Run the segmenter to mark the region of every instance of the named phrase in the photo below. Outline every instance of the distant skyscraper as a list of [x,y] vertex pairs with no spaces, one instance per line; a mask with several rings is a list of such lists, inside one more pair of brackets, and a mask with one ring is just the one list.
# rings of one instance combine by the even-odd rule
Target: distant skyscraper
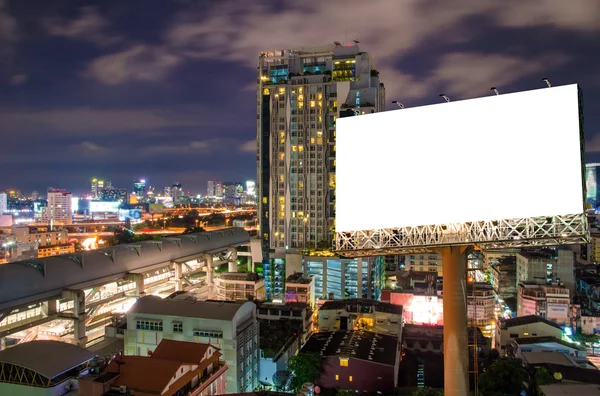
[[214,196],[222,198],[225,194],[225,190],[222,182],[220,181],[216,181],[215,184],[215,192]]
[[182,184],[177,182],[171,186],[171,193],[173,200],[174,205],[177,205],[183,203],[184,197],[184,193],[182,188]]
[[92,178],[91,181],[91,195],[93,199],[97,199],[98,197],[98,179],[96,178]]
[[246,195],[247,193],[248,197],[252,197],[252,198],[256,196],[256,182],[254,181],[246,181]]
[[125,205],[128,201],[128,195],[126,189],[111,188],[106,188],[99,193],[99,198],[105,201],[111,201],[115,202],[118,201]]
[[589,208],[596,210],[600,205],[600,190],[598,184],[600,180],[600,163],[594,163],[590,164],[586,164],[585,183],[586,181],[586,202]]
[[210,179],[207,183],[207,196],[215,196],[215,182],[211,180]]
[[6,212],[7,212],[8,208],[8,196],[6,193],[0,192],[0,215],[1,215]]
[[39,192],[34,190],[32,193],[31,197],[32,201],[35,201],[39,199]]
[[374,113],[385,110],[385,88],[379,79],[377,71],[368,53],[360,51],[356,44],[345,46],[341,45],[260,52],[258,62],[258,113],[257,134],[258,150],[257,179],[260,228],[260,234],[263,245],[263,258],[269,258],[270,249],[298,251],[306,247],[315,246],[321,241],[331,241],[335,222],[335,131],[336,119],[342,115]]
[[144,199],[145,194],[146,182],[144,179],[139,179],[141,180],[136,180],[134,183],[134,193],[136,194],[138,201],[140,201]]
[[43,221],[64,224],[72,224],[72,194],[66,190],[54,189],[49,189],[47,195],[48,204],[43,217]]

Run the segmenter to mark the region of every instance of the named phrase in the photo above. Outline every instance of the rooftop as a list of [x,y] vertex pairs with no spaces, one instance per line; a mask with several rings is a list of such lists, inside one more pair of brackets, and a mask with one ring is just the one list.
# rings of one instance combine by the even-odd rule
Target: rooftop
[[345,310],[349,312],[362,312],[363,307],[373,307],[375,311],[400,315],[402,314],[402,306],[382,302],[368,299],[345,299],[341,300],[331,300],[327,301],[321,306],[320,310]]
[[541,250],[535,251],[531,251],[523,250],[516,253],[519,255],[525,258],[530,259],[553,259],[555,254],[551,251]]
[[255,282],[259,280],[258,274],[254,272],[249,273],[233,272],[227,272],[220,274],[218,277],[225,280],[251,281]]
[[240,309],[246,304],[253,305],[250,301],[243,302],[227,301],[198,301],[185,294],[181,294],[169,299],[163,299],[157,296],[145,296],[139,299],[131,308],[129,314],[145,314],[175,316],[220,320],[233,320]]
[[[417,341],[422,341],[441,342],[443,339],[443,326],[431,325],[427,325],[405,324],[403,328],[402,338],[405,342],[409,343]],[[478,343],[482,345],[489,343],[489,340],[484,336],[479,328],[476,328],[478,337]],[[468,327],[469,339],[473,341],[473,327]]]
[[315,333],[311,337],[303,347],[301,352],[313,352],[318,353],[323,357],[337,356],[364,360],[391,366],[394,366],[396,359],[396,353],[398,341],[398,337],[360,330],[354,331],[342,331]]
[[556,323],[549,320],[536,315],[527,315],[529,316],[516,317],[518,318],[504,319],[502,329],[506,329],[512,327],[531,324],[536,323],[544,323],[548,325],[556,328],[562,331],[562,327]]
[[287,283],[304,284],[308,284],[313,280],[309,277],[307,277],[301,272],[295,272],[287,277],[286,282]]
[[211,347],[218,351],[219,349],[209,344],[192,342],[178,341],[163,339],[154,351],[152,355],[152,359],[158,359],[174,361],[186,363],[198,364],[203,358],[210,346]]
[[540,336],[536,337],[515,338],[511,340],[515,342],[520,345],[542,344],[545,343],[555,343],[577,350],[582,351],[586,351],[586,349],[579,346],[573,343],[570,343],[561,339],[551,336]]
[[310,311],[310,307],[309,307],[308,303],[300,302],[287,302],[283,303],[261,302],[257,302],[258,308],[279,310],[301,311],[305,309]]
[[[571,381],[600,385],[600,370],[568,366],[549,363],[543,363],[539,365],[545,367],[553,374],[557,372],[562,374],[562,381]],[[589,395],[585,393],[581,395]]]
[[0,351],[0,362],[7,363],[29,369],[49,379],[53,378],[86,362],[94,359],[97,355],[83,348],[69,343],[49,340],[38,340],[19,344],[13,347],[6,349]]

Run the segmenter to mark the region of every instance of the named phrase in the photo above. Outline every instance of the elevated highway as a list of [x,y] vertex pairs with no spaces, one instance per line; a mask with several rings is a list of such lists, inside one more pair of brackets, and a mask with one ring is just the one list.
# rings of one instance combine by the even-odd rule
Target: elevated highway
[[[38,259],[33,259],[0,265],[0,348],[12,343],[29,341],[41,335],[47,338],[69,337],[77,344],[85,346],[89,335],[98,333],[111,319],[114,313],[125,312],[139,296],[185,290],[200,289],[210,297],[212,292],[214,267],[229,262],[229,272],[237,271],[237,247],[249,244],[249,234],[242,228],[229,228],[223,230],[164,237],[161,241],[147,241],[94,250]],[[198,279],[198,273],[207,274]]]

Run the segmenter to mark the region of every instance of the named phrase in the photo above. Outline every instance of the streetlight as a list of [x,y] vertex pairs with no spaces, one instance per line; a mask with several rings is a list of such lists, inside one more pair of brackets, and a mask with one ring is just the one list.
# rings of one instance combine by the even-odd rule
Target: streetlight
[[393,101],[392,102],[392,103],[397,105],[400,109],[404,109],[406,107],[403,104],[395,100]]
[[495,87],[491,87],[490,90],[494,91],[495,94],[498,95],[500,94],[497,88],[494,86]]
[[440,96],[438,97],[442,97],[448,104],[450,102],[450,98],[448,97],[443,93],[442,93],[438,95]]

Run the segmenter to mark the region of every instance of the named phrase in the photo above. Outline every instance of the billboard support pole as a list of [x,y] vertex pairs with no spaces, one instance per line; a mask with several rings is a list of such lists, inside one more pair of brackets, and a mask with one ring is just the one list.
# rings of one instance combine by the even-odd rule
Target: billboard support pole
[[467,287],[467,256],[472,247],[468,246],[450,246],[434,250],[442,256],[443,276],[443,318],[444,324],[443,329],[444,351],[444,396],[463,396],[469,394],[469,365],[468,361],[469,352],[468,348],[467,309],[466,297]]

